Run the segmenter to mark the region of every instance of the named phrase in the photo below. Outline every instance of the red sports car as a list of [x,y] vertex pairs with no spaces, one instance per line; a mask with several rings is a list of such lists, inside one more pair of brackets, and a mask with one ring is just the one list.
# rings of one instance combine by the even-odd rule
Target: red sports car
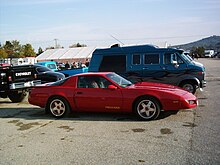
[[178,87],[170,85],[146,82],[142,82],[134,84],[115,73],[109,72],[99,72],[97,73],[85,73],[72,76],[60,81],[33,88],[30,93],[29,98],[29,103],[35,105],[45,108],[48,111],[55,117],[59,118],[65,116],[69,111],[82,112],[134,112],[140,120],[147,120],[156,119],[162,110],[176,110],[193,108],[197,106],[197,98],[192,94]]

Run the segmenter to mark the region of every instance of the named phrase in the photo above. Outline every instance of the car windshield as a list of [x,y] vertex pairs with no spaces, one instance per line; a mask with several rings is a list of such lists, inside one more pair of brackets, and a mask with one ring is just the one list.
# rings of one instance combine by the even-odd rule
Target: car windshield
[[180,54],[181,57],[186,61],[188,62],[186,63],[191,63],[191,59],[188,59],[190,58],[186,56],[188,55],[186,55],[184,53]]
[[128,86],[132,85],[132,83],[124,78],[114,73],[110,73],[110,74],[105,75],[112,80],[112,81],[116,83],[120,86],[124,88]]
[[56,69],[56,65],[54,64],[48,64],[48,68],[52,69]]

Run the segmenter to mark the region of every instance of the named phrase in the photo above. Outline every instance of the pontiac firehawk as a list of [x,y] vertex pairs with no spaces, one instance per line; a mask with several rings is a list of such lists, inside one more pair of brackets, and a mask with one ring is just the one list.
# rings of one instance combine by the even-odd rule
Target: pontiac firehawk
[[46,109],[46,111],[51,113],[54,117],[59,118],[65,116],[71,111],[76,112],[123,112],[136,114],[139,119],[144,120],[149,120],[156,119],[159,115],[161,111],[186,109],[195,108],[197,105],[197,98],[192,94],[178,87],[170,85],[148,82],[141,82],[134,84],[113,72],[100,72],[96,73],[88,73],[75,75],[59,81],[33,88],[30,93],[28,99],[30,104],[36,105]]

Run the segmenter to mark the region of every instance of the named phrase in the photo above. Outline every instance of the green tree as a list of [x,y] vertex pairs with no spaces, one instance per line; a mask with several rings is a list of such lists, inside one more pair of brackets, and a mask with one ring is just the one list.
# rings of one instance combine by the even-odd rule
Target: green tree
[[15,40],[11,41],[11,42],[13,46],[13,53],[14,57],[18,58],[22,57],[21,52],[22,46],[19,41]]
[[55,47],[51,46],[49,47],[47,47],[46,50],[53,49],[55,49]]
[[22,47],[19,42],[20,41],[14,40],[13,41],[9,42],[11,41],[6,41],[5,45],[3,47],[8,56],[8,57],[13,58],[18,58],[20,57],[21,47]]
[[35,57],[36,55],[37,54],[33,51],[35,50],[33,49],[31,44],[25,44],[27,45],[23,45],[20,53],[20,57]]
[[3,47],[4,51],[6,52],[8,57],[13,57],[13,46],[11,42],[10,41],[6,41],[5,45]]
[[37,56],[41,54],[42,52],[43,54],[43,51],[41,47],[39,47],[38,50],[37,55],[36,53]]
[[193,47],[190,52],[190,55],[194,57],[198,57],[196,58],[200,57],[204,57],[205,50],[204,47]]
[[0,48],[0,59],[3,59],[8,57],[8,55],[3,48]]
[[78,43],[76,44],[72,44],[74,45],[69,46],[69,48],[82,47],[87,47],[87,45]]

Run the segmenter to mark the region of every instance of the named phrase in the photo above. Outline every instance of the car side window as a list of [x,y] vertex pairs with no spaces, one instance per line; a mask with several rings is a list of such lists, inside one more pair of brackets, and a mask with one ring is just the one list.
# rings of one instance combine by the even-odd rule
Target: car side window
[[159,64],[159,54],[153,54],[155,53],[151,54],[145,54],[144,57],[144,64],[149,64],[147,65],[151,64],[149,65],[155,64]]
[[108,88],[108,84],[109,85],[112,83],[110,82],[106,79],[104,77],[98,76],[80,76],[78,77],[77,88]]
[[140,54],[133,54],[132,57],[132,63],[133,65],[137,65],[141,64],[141,58]]
[[178,64],[183,64],[184,63],[182,59],[175,53],[165,53],[164,56],[164,64],[173,64],[173,61],[177,61]]
[[111,55],[107,56],[103,56],[103,58],[100,65],[99,70],[101,72],[106,72],[104,71],[111,72],[125,72],[126,70],[126,55]]

